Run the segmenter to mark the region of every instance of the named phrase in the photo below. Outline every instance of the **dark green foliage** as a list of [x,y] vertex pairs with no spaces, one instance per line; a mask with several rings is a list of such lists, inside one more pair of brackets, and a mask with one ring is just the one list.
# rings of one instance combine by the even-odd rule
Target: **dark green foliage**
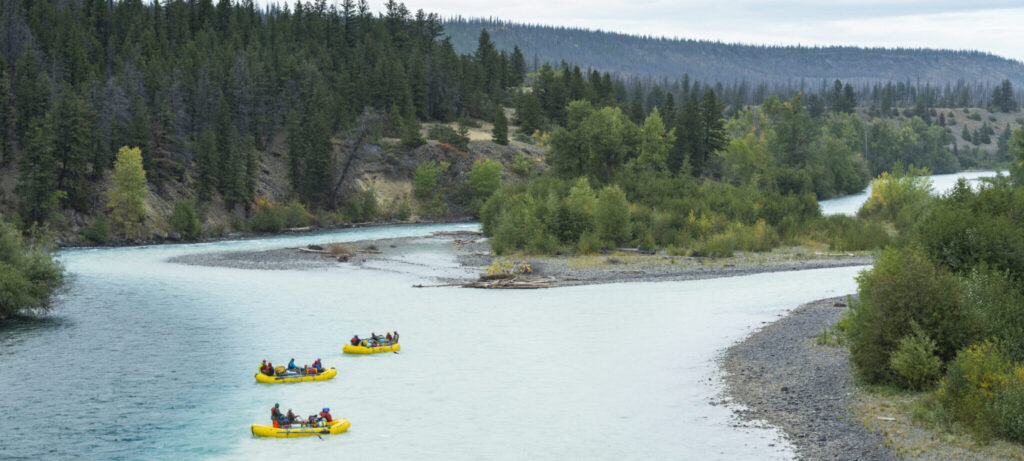
[[1024,404],[1024,367],[1008,358],[1000,341],[985,341],[959,352],[956,357],[949,365],[940,389],[936,393],[937,401],[954,419],[965,427],[976,437],[984,441],[997,437],[1020,443],[1024,442],[1024,423],[1020,416],[1020,410]]
[[811,228],[820,232],[819,239],[828,242],[831,250],[836,251],[863,251],[883,248],[890,243],[890,237],[884,226],[876,221],[865,220],[843,215],[833,215],[820,218],[811,224]]
[[22,157],[19,162],[20,166],[18,190],[22,203],[23,215],[29,223],[44,223],[58,210],[61,200],[67,196],[64,192],[56,188],[58,177],[58,165],[55,158],[52,120],[46,116],[33,119],[27,137],[23,140],[24,149]]
[[1002,112],[1016,112],[1018,109],[1017,99],[1015,96],[1012,84],[1007,78],[1002,83],[993,90],[991,104],[998,110]]
[[87,182],[87,175],[90,162],[95,156],[95,142],[93,138],[92,116],[85,100],[73,90],[65,88],[58,98],[54,115],[54,158],[58,166],[56,182],[54,185],[57,189],[65,192],[68,204],[80,211],[86,211],[90,191]]
[[371,188],[347,199],[343,211],[344,216],[348,221],[356,223],[366,222],[374,220],[378,215],[380,211],[378,202],[375,191]]
[[503,107],[497,106],[494,112],[492,136],[492,141],[500,145],[508,145],[509,141],[508,136],[508,121]]
[[519,103],[516,114],[519,127],[519,132],[528,136],[532,136],[537,131],[543,129],[543,116],[540,102],[534,91],[521,93],[519,97]]
[[421,214],[440,216],[447,213],[447,204],[442,200],[445,195],[440,183],[441,177],[450,168],[450,163],[429,161],[419,164],[413,175],[413,195],[419,201]]
[[959,304],[960,283],[952,273],[931,261],[922,250],[911,248],[890,248],[884,251],[871,270],[863,272],[858,278],[858,298],[844,324],[850,341],[851,360],[857,371],[867,382],[876,383],[891,382],[896,376],[890,365],[891,356],[902,338],[913,332],[913,325],[919,325],[923,333],[937,342],[936,354],[945,361],[951,359],[960,348],[968,344],[968,336],[962,330],[964,315]]
[[402,130],[401,141],[402,145],[408,148],[413,149],[426,143],[426,140],[422,136],[420,132],[420,123],[415,119],[411,118],[406,120],[403,131]]
[[193,240],[199,237],[202,233],[202,229],[198,215],[193,202],[188,200],[179,200],[175,202],[173,211],[170,220],[171,229],[179,233],[184,240]]
[[428,131],[428,138],[436,140],[442,143],[448,144],[459,150],[464,151],[468,150],[469,138],[467,135],[468,130],[461,126],[458,132],[454,129],[447,125],[437,124],[433,124]]
[[104,244],[109,240],[110,234],[110,223],[104,215],[98,215],[92,219],[89,225],[82,231],[82,235],[85,239],[94,244]]
[[18,230],[0,217],[0,321],[16,315],[43,313],[49,310],[51,298],[55,290],[63,284],[63,267],[46,245],[40,242],[25,241]]

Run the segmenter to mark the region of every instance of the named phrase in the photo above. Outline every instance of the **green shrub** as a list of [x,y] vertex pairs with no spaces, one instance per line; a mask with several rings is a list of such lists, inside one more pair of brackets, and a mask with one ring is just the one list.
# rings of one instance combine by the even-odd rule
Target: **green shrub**
[[[532,158],[522,153],[518,153],[513,162],[511,168],[511,172],[519,178],[523,180],[527,180],[532,178],[536,169],[536,161]],[[520,140],[520,136],[517,133],[516,140]]]
[[109,221],[102,215],[97,215],[82,232],[82,236],[94,244],[102,244],[108,241],[110,234],[110,230]]
[[380,213],[378,201],[374,190],[369,189],[346,199],[343,209],[343,215],[348,222],[365,222],[372,221],[377,218]]
[[258,208],[255,215],[250,222],[250,227],[253,231],[260,232],[279,232],[286,226],[286,218],[282,210],[277,206],[271,204],[267,204]]
[[601,190],[596,205],[594,215],[598,238],[614,246],[619,246],[628,242],[630,237],[630,206],[623,191],[617,186],[608,186]]
[[289,202],[280,209],[283,216],[285,226],[290,228],[299,227],[305,227],[310,225],[313,217],[303,204],[294,200]]
[[399,221],[406,221],[410,219],[412,213],[411,206],[408,200],[402,198],[398,203],[393,213],[393,218]]
[[912,167],[905,172],[901,164],[897,163],[893,168],[892,174],[884,172],[871,182],[871,190],[869,198],[857,213],[859,217],[874,217],[895,222],[902,209],[930,199],[932,190],[930,179],[930,174],[927,169],[916,169]]
[[7,222],[0,215],[0,321],[15,315],[41,313],[50,309],[52,295],[64,282],[63,268],[46,242],[34,241],[26,241],[15,227]]
[[820,232],[823,240],[829,243],[830,249],[834,251],[859,251],[879,249],[885,247],[890,241],[890,237],[884,226],[879,222],[860,219],[843,215],[833,215],[818,219],[811,227],[816,231]]
[[980,121],[981,121],[981,114],[976,112],[974,112],[969,114],[967,118],[971,120]]
[[193,240],[197,238],[201,235],[202,231],[201,225],[193,202],[188,200],[178,200],[175,203],[170,222],[172,230],[179,233],[184,240]]
[[500,187],[501,182],[502,164],[496,161],[487,159],[486,160],[474,162],[472,169],[467,173],[467,177],[461,191],[460,198],[466,209],[471,215],[478,217],[484,202]]
[[936,394],[937,400],[951,415],[974,435],[983,440],[1000,437],[1016,441],[1024,441],[1024,435],[1021,431],[1021,408],[1024,392],[1024,367],[1014,363],[1003,352],[1000,343],[996,341],[987,341],[961,350],[947,368],[947,372]]
[[907,388],[917,390],[922,390],[931,386],[940,376],[942,362],[940,358],[935,355],[936,345],[920,328],[914,325],[914,332],[901,339],[897,348],[890,358],[890,365],[898,377],[902,385]]
[[588,231],[581,234],[581,235],[577,244],[577,251],[581,254],[594,254],[598,253],[604,249],[604,244],[598,236],[594,232]]
[[919,248],[887,248],[872,268],[858,275],[858,297],[843,324],[850,341],[851,360],[857,372],[869,383],[892,383],[897,377],[890,366],[891,355],[897,348],[901,339],[912,332],[912,325],[917,324],[925,334],[936,341],[936,354],[944,360],[950,359],[969,339],[961,329],[964,318],[959,302],[960,282],[946,269],[935,264]]
[[433,139],[443,143],[449,144],[457,149],[464,151],[468,150],[468,145],[470,140],[468,136],[468,131],[461,126],[459,132],[447,125],[439,124],[435,124],[430,127],[427,135],[429,139]]

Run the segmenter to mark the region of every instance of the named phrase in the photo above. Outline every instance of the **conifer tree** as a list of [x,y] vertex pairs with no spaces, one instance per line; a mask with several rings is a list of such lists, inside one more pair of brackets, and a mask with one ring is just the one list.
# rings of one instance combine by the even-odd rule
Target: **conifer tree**
[[94,149],[92,116],[84,99],[73,90],[67,87],[59,94],[54,113],[55,139],[54,156],[59,169],[55,186],[59,190],[64,191],[69,204],[79,211],[86,211],[88,203],[87,171],[90,160],[95,158]]
[[34,120],[44,116],[49,104],[50,80],[45,71],[41,70],[39,60],[34,50],[27,46],[16,64],[14,87],[16,122],[18,134],[28,133],[30,127],[35,128]]
[[44,223],[59,207],[60,202],[66,195],[57,188],[58,166],[55,160],[52,122],[48,116],[32,118],[32,126],[23,142],[23,153],[19,161],[19,180],[17,188],[22,202],[24,213],[28,223]]
[[6,61],[0,53],[0,166],[6,165],[10,160],[12,156],[11,144],[11,136],[13,113],[9,103],[11,99],[10,92],[10,84],[6,67]]
[[219,188],[218,183],[217,173],[220,162],[220,156],[217,148],[216,137],[212,130],[207,129],[202,131],[199,135],[196,148],[196,191],[200,201],[205,202],[210,200],[214,191]]
[[503,106],[497,105],[494,112],[494,120],[492,134],[492,141],[500,145],[509,145],[508,132],[508,123]]
[[539,100],[533,91],[521,93],[519,100],[519,106],[516,114],[519,125],[519,132],[529,136],[542,129],[542,109]]

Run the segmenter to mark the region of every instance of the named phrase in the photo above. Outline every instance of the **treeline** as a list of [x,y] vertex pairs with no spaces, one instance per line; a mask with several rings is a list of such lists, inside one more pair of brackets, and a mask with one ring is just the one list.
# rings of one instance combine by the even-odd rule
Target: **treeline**
[[104,207],[94,185],[110,169],[119,146],[139,146],[150,184],[179,180],[194,188],[201,201],[219,193],[231,208],[252,203],[258,169],[256,149],[265,149],[281,131],[289,130],[289,163],[296,197],[313,206],[338,206],[324,199],[336,181],[330,137],[353,125],[367,111],[383,115],[388,130],[403,132],[418,120],[450,121],[460,116],[491,115],[504,98],[506,89],[522,82],[526,67],[522,54],[499,51],[480,33],[479,47],[473,55],[458,55],[449,41],[440,39],[444,28],[435,14],[409,12],[403,4],[389,0],[381,14],[373,15],[365,1],[327,5],[325,1],[259,8],[251,1],[212,0],[155,2],[90,0],[62,2],[14,0],[0,6],[0,165],[18,166],[18,196],[3,198],[20,212],[25,223],[44,222],[60,209],[100,210]]
[[493,19],[455,17],[444,20],[445,28],[457,50],[467,52],[474,49],[476,36],[482,28],[487,28],[499,49],[511,51],[514,45],[523,50],[534,72],[542,63],[566,61],[621,77],[649,78],[656,82],[677,79],[684,73],[702,81],[727,83],[742,82],[752,91],[764,83],[762,98],[774,93],[789,99],[797,90],[807,94],[815,91],[818,82],[831,82],[838,78],[852,83],[859,89],[868,85],[914,81],[911,86],[941,88],[962,81],[980,83],[971,87],[972,95],[980,95],[971,105],[988,98],[994,85],[1006,79],[1019,86],[1024,83],[1024,63],[977,51],[840,47],[766,46],[647,36],[637,36],[576,28],[514,23]]
[[985,182],[975,191],[962,181],[948,194],[933,198],[928,184],[912,174],[880,178],[861,214],[868,218],[894,222],[900,234],[872,268],[858,277],[858,298],[839,325],[849,341],[852,364],[867,383],[886,384],[912,389],[931,391],[918,401],[915,413],[921,421],[952,430],[963,427],[983,441],[996,437],[1024,443],[1024,428],[1019,417],[1024,398],[1024,268],[1024,130],[1017,130],[1013,141],[1016,158],[1011,175]]
[[[502,186],[480,210],[484,230],[498,254],[519,250],[535,253],[576,252],[588,253],[627,247],[685,255],[728,256],[737,250],[766,251],[780,244],[812,238],[846,250],[871,249],[883,244],[888,238],[882,227],[845,217],[821,218],[816,198],[861,191],[868,182],[870,168],[861,155],[865,125],[855,114],[834,114],[822,119],[811,118],[798,97],[784,103],[775,96],[763,108],[746,110],[726,121],[712,88],[702,88],[684,102],[682,111],[655,108],[639,125],[619,106],[608,104],[600,89],[584,93],[594,98],[572,101],[563,111],[542,114],[547,119],[565,116],[564,125],[555,127],[545,139],[551,145],[548,173],[534,180]],[[522,95],[525,101],[545,99],[543,77],[533,91]]]

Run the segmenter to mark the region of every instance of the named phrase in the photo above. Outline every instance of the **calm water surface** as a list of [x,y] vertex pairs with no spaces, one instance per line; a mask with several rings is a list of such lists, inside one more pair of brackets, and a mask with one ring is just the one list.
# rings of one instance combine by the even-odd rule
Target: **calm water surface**
[[[844,214],[849,215],[855,215],[860,208],[869,198],[870,187],[859,193],[819,202],[824,215]],[[931,176],[934,193],[941,194],[952,190],[959,178],[967,179],[972,186],[976,186],[981,178],[997,176],[995,171],[975,171]]]
[[[278,248],[309,243],[425,235],[438,230],[474,230],[475,224],[368,228],[322,234],[191,245],[65,251],[62,256],[72,276],[51,317],[5,325],[0,331],[0,412],[6,419],[0,443],[0,458],[173,459],[195,458],[248,459],[259,457],[309,458],[319,449],[347,458],[441,459],[789,459],[793,452],[773,429],[734,428],[730,409],[709,404],[721,391],[715,359],[722,349],[793,307],[810,300],[854,292],[856,267],[687,282],[641,283],[535,290],[414,289],[410,286],[459,270],[444,242],[421,239],[407,256],[363,270],[339,264],[337,268],[301,271],[264,271],[185,266],[166,262],[168,257],[194,253]],[[324,406],[353,423],[350,433],[319,439],[256,439],[248,433],[251,422],[266,423],[274,402],[305,416]],[[338,377],[327,382],[261,386],[251,378],[261,358],[283,365],[292,356],[301,364],[318,358],[339,369]],[[383,332],[389,328],[401,331],[403,350],[398,354],[344,357],[340,347],[354,333]]]

